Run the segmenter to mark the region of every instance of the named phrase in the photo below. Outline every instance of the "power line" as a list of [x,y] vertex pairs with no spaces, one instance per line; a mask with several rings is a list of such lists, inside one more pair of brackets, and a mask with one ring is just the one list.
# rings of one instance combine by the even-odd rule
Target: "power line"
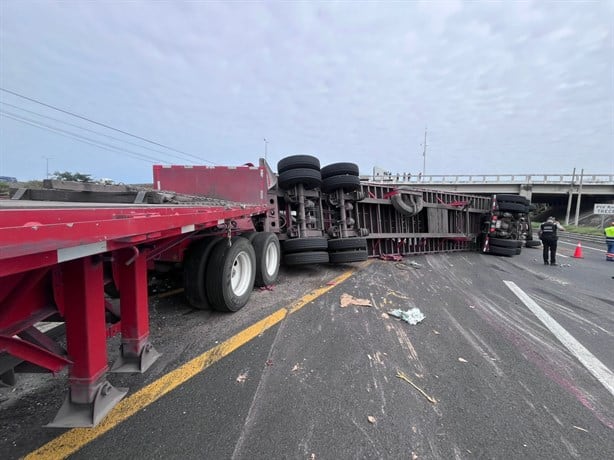
[[66,137],[109,151],[116,153],[124,153],[134,158],[151,163],[164,163],[164,161],[141,153],[123,149],[120,149],[115,146],[90,139],[71,132],[54,127],[14,114],[4,111],[0,111],[0,115],[41,129],[47,130]]
[[201,161],[215,165],[216,164],[212,162],[186,152],[157,142],[131,133],[122,130],[77,114],[43,102],[39,100],[26,96],[4,88],[0,87],[0,90],[18,97],[41,105],[66,114],[89,122],[103,127],[146,142],[183,154]]
[[[157,153],[177,158],[183,161],[187,161],[178,155],[177,155],[148,147],[113,136],[94,130],[50,116],[45,115],[2,101],[0,101],[1,104],[44,118],[93,133],[93,134],[101,136],[121,142]],[[188,160],[189,162],[194,163],[194,160]]]

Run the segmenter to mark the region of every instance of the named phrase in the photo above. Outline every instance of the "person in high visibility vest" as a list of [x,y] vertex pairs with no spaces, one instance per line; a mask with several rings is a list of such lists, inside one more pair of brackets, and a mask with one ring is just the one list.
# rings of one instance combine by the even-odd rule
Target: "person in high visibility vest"
[[607,247],[606,258],[607,261],[614,261],[614,219],[609,226],[604,229],[604,233],[606,238],[606,243]]
[[556,218],[551,216],[547,220],[547,221],[541,224],[538,234],[543,244],[543,259],[545,265],[557,265],[556,261],[557,241],[558,241],[557,230],[565,231],[564,227],[556,221]]

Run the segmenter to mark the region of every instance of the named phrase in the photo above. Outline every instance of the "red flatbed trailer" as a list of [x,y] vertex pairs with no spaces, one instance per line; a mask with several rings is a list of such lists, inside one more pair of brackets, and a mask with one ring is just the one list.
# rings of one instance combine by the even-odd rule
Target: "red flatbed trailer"
[[[147,269],[153,258],[208,229],[223,234],[230,234],[234,222],[267,213],[266,204],[243,205],[235,204],[221,205],[199,204],[170,205],[119,205],[50,203],[32,202],[13,202],[6,200],[0,203],[0,350],[54,372],[69,366],[69,393],[52,426],[92,426],[98,423],[128,390],[114,388],[107,380],[108,364],[106,350],[107,326],[105,318],[104,273],[103,260],[112,258],[113,276],[121,289],[121,358],[113,368],[113,372],[144,372],[158,356],[149,339]],[[37,323],[59,315],[65,320],[67,353],[33,326]]]

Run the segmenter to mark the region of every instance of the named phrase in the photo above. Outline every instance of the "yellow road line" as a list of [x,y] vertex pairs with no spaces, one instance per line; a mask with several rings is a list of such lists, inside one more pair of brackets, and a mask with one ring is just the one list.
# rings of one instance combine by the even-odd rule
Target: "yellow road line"
[[54,459],[67,457],[110,430],[125,420],[179,386],[213,364],[283,320],[286,316],[295,312],[349,278],[357,269],[351,269],[331,281],[329,285],[313,290],[297,301],[284,308],[278,310],[272,314],[238,333],[229,339],[179,367],[119,402],[103,420],[100,424],[93,428],[74,428],[64,433],[26,456],[25,459]]

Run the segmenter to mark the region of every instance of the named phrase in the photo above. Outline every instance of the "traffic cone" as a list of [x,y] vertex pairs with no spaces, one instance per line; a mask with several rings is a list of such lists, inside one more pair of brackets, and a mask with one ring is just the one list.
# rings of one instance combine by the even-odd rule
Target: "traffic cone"
[[578,242],[577,247],[576,245],[575,251],[573,255],[573,258],[583,258],[582,251],[582,247],[581,242]]

